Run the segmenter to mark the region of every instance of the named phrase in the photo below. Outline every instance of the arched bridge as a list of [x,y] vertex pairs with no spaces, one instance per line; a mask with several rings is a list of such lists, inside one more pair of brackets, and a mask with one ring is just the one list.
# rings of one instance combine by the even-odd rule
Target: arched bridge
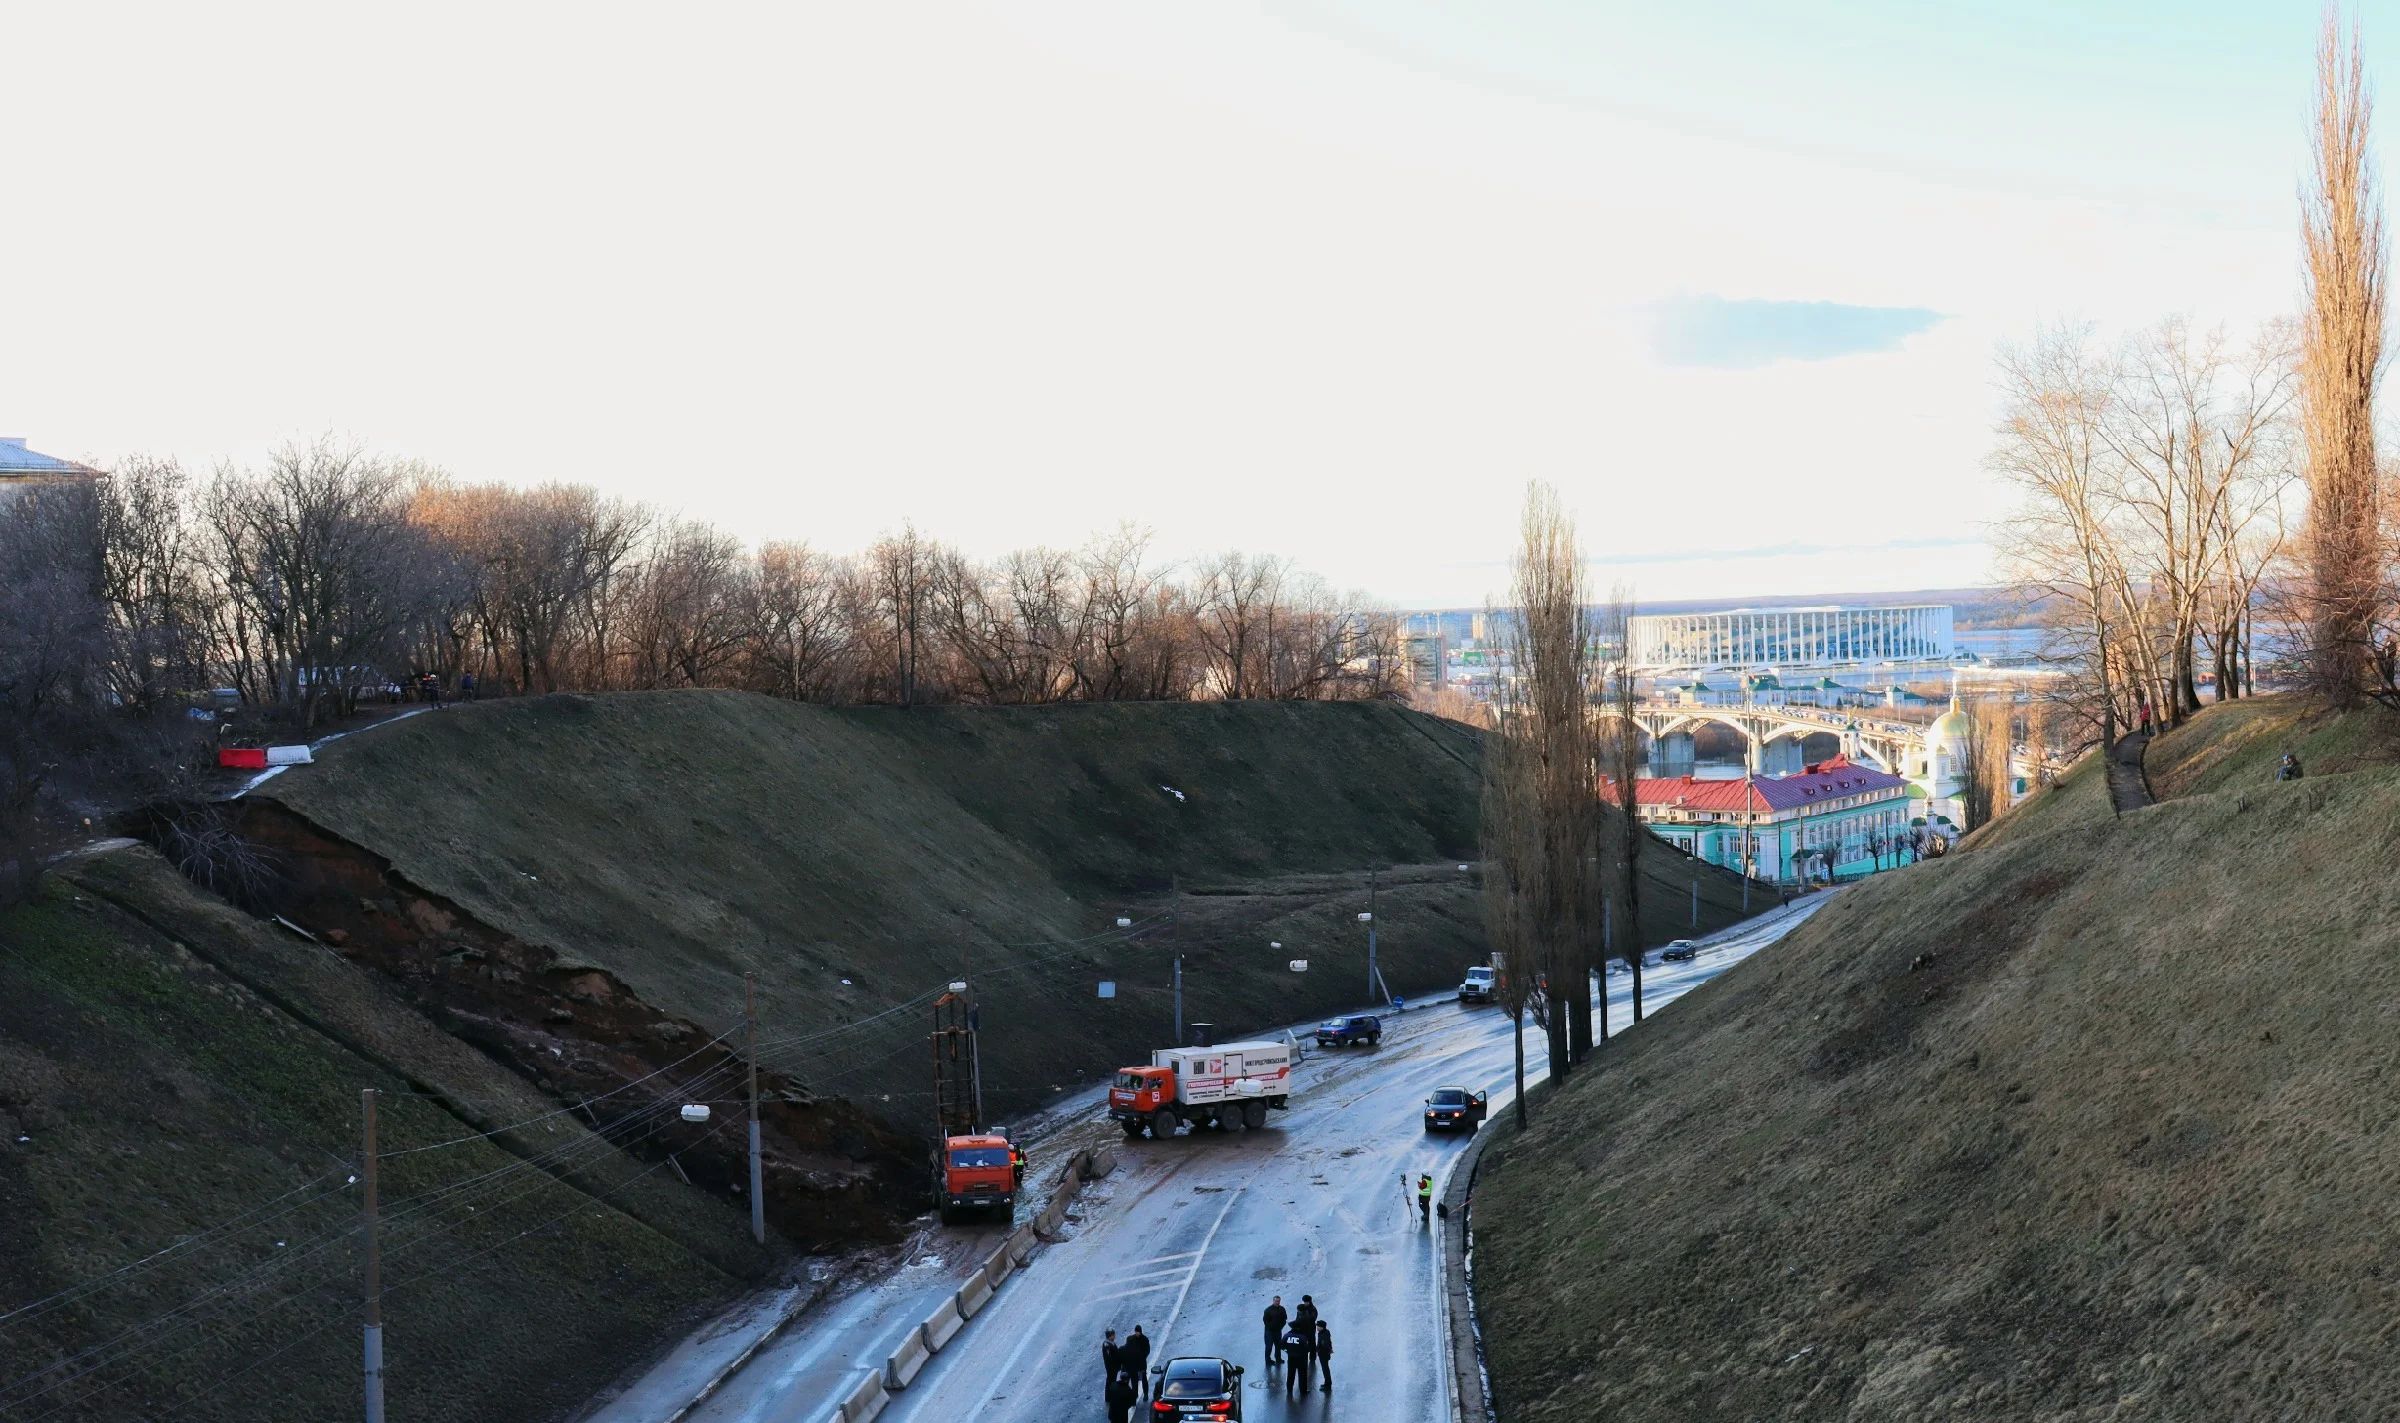
[[[1753,772],[1762,771],[1765,749],[1773,741],[1822,733],[1837,737],[1846,758],[1897,774],[1906,774],[1924,760],[1926,727],[1912,723],[1881,719],[1851,711],[1798,704],[1747,703],[1720,705],[1645,702],[1635,705],[1633,719],[1656,745],[1668,736],[1706,722],[1727,726],[1742,734],[1747,744],[1745,762]],[[1617,713],[1613,707],[1602,707],[1599,714],[1613,718]]]

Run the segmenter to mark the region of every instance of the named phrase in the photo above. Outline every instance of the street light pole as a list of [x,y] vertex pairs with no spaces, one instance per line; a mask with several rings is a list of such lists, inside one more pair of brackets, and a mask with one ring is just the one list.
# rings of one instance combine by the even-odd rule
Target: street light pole
[[745,990],[746,1056],[748,1063],[748,1163],[751,1224],[754,1241],[763,1245],[765,1240],[762,1145],[758,1103],[756,1029],[754,973],[745,973]]
[[384,1413],[380,1248],[378,1210],[379,1173],[376,1089],[362,1089],[363,1148],[361,1169],[363,1206],[364,1264],[364,1416],[367,1423],[383,1423]]

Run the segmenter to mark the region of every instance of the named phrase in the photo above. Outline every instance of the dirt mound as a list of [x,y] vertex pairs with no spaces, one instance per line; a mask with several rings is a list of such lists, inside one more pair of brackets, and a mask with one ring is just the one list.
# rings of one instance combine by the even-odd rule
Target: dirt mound
[[[1849,889],[1782,945],[1710,984],[1550,1100],[1527,1136],[1495,1143],[1476,1197],[1478,1295],[1503,1415],[1513,1420],[1654,1419],[2384,1419],[2400,1383],[2400,1284],[2387,1182],[2400,1174],[2400,1043],[2386,1007],[2400,999],[2400,885],[2390,873],[2400,774],[2384,769],[2191,796],[2119,819],[2093,814],[2089,769],[2022,831]],[[2155,746],[2206,734],[2211,713]]]

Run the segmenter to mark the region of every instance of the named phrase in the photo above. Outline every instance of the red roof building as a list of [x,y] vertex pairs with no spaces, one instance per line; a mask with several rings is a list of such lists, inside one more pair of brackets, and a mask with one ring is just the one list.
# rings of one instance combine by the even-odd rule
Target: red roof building
[[[1640,818],[1647,827],[1696,857],[1764,879],[1797,881],[1804,875],[1826,879],[1851,877],[1899,862],[1911,837],[1910,781],[1903,777],[1857,764],[1838,756],[1786,777],[1751,776],[1734,779],[1642,778],[1635,785]],[[1604,782],[1601,793],[1613,800],[1614,790]]]

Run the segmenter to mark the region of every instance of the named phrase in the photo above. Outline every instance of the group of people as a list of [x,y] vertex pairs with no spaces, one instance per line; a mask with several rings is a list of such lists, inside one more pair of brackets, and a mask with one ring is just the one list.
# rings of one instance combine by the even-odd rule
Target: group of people
[[1334,1343],[1329,1325],[1321,1318],[1312,1297],[1304,1293],[1297,1308],[1287,1312],[1279,1295],[1275,1296],[1262,1314],[1266,1360],[1270,1372],[1277,1363],[1285,1364],[1287,1392],[1313,1392],[1317,1386],[1316,1378],[1321,1377],[1323,1389],[1329,1393],[1333,1384],[1329,1365]]
[[1114,1329],[1105,1331],[1102,1347],[1103,1363],[1106,1376],[1104,1394],[1111,1423],[1128,1423],[1134,1409],[1148,1390],[1148,1374],[1151,1343],[1138,1323],[1121,1343]]

